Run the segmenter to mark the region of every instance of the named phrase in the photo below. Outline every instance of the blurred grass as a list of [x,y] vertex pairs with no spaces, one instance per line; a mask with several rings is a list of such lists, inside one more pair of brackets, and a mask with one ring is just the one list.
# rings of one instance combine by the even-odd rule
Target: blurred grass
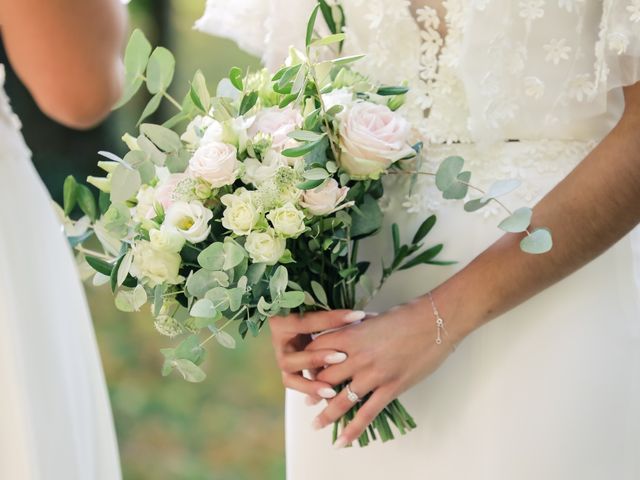
[[[108,381],[119,440],[125,480],[255,480],[284,478],[283,430],[283,392],[271,353],[267,331],[259,338],[240,341],[238,350],[230,351],[212,344],[204,367],[209,377],[203,384],[190,384],[174,375],[163,379],[160,374],[162,359],[159,349],[177,343],[156,333],[148,310],[132,316],[116,311],[108,288],[96,288],[88,286],[87,290]],[[232,65],[257,67],[257,60],[239,51],[232,42],[208,36],[192,30],[193,21],[203,12],[204,1],[170,1],[165,30],[160,31],[152,13],[159,3],[133,1],[131,8],[132,25],[140,27],[153,42],[165,40],[178,59],[173,91],[180,98],[186,93],[193,74],[197,68],[202,68],[212,92],[220,78],[226,75]],[[113,130],[119,134],[134,130],[134,125],[146,99],[143,93],[133,107],[115,116]],[[116,136],[111,150],[121,151]]]

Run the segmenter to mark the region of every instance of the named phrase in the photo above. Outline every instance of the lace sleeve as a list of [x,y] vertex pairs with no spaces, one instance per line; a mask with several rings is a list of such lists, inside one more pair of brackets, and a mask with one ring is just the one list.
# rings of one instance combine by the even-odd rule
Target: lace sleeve
[[604,2],[599,39],[596,45],[596,75],[597,88],[603,93],[622,86],[632,85],[640,80],[640,0],[609,0]]

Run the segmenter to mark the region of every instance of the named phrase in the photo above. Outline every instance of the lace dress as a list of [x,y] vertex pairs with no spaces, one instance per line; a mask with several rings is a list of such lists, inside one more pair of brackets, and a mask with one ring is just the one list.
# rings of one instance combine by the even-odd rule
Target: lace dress
[[70,249],[51,204],[51,200],[30,161],[30,154],[19,131],[20,123],[11,110],[3,89],[4,69],[0,63],[0,236],[0,478],[4,480],[117,480],[121,478],[117,446],[108,397],[88,309]]
[[[478,480],[640,479],[640,301],[635,279],[633,233],[576,273],[470,335],[438,371],[401,397],[419,425],[417,430],[388,444],[334,451],[330,446],[330,429],[316,433],[309,425],[320,407],[308,407],[297,392],[286,392],[287,475],[290,480],[341,478],[388,479],[390,475],[403,479]],[[344,0],[347,37],[344,54],[367,53],[358,69],[389,85],[408,81],[411,90],[403,112],[416,124],[415,137],[426,143],[427,158],[423,168],[432,171],[441,159],[454,153],[464,157],[477,185],[499,178],[521,178],[524,186],[504,200],[513,206],[532,205],[569,173],[615,125],[623,110],[622,87],[640,81],[640,0],[443,0],[446,15],[440,19],[434,9],[425,7],[413,12],[409,0]],[[431,240],[445,242],[443,255],[460,263],[451,267],[423,267],[396,275],[369,308],[382,310],[416,297],[450,277],[500,236],[495,226],[502,213],[494,208],[467,215],[458,203],[443,201],[429,178],[420,179],[410,195],[405,179],[395,177],[387,181],[385,208],[408,240],[428,213],[437,212],[439,221]],[[273,67],[282,62],[289,44],[302,46],[306,21],[314,0],[209,0],[198,29],[231,38]],[[387,234],[368,243],[364,253],[374,259],[391,252]],[[446,38],[438,33],[440,22],[446,22]]]

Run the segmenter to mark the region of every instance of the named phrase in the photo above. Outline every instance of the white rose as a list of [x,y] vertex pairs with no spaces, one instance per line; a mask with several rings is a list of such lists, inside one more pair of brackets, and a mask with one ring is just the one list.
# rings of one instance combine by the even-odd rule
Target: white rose
[[222,224],[227,229],[232,231],[237,235],[246,235],[250,233],[260,218],[259,210],[255,205],[253,199],[253,193],[243,188],[239,188],[234,194],[227,194],[221,197],[221,201],[226,207],[223,214]]
[[283,109],[276,107],[269,108],[262,110],[256,115],[255,120],[248,131],[249,137],[254,137],[258,133],[269,134],[272,139],[272,148],[277,151],[281,151],[289,145],[291,145],[291,139],[288,134],[297,129],[302,122],[302,117],[299,111],[289,106]]
[[312,215],[326,215],[335,211],[337,207],[345,198],[349,190],[348,186],[340,188],[338,183],[335,179],[331,178],[319,186],[313,189],[307,190],[303,193],[300,205],[308,210]]
[[345,107],[349,107],[353,102],[353,93],[350,88],[343,87],[322,95],[323,103],[327,111],[336,105],[341,105]]
[[239,163],[237,159],[237,149],[232,145],[219,142],[212,142],[199,147],[194,154],[190,161],[188,170],[191,175],[206,181],[216,188],[231,184],[237,179]]
[[241,180],[246,184],[251,184],[258,186],[274,176],[279,168],[288,165],[287,159],[273,150],[269,150],[266,154],[262,161],[256,159],[251,157],[247,158],[244,162],[245,170]]
[[159,229],[154,229],[149,232],[151,245],[154,249],[164,251],[177,253],[181,251],[185,243],[185,238],[176,230],[170,227],[164,225]]
[[212,126],[219,125],[219,122],[208,116],[198,115],[189,123],[184,133],[182,134],[181,139],[188,144],[198,146],[200,143],[203,136]]
[[289,202],[282,206],[271,211],[267,216],[273,226],[276,233],[286,238],[294,238],[300,235],[305,230],[304,217],[303,212],[297,209],[293,204]]
[[266,232],[252,232],[248,235],[244,246],[254,263],[265,263],[269,265],[274,265],[280,258],[284,254],[286,246],[286,239],[274,236],[274,231],[270,230]]
[[408,144],[410,125],[400,114],[394,112],[384,105],[380,105],[367,102],[357,102],[341,114],[339,130],[342,153],[340,159],[341,167],[354,178],[358,179],[371,178],[377,178],[394,162],[416,153]]
[[212,211],[206,208],[199,201],[192,201],[190,202],[177,202],[172,205],[167,212],[163,224],[176,230],[188,241],[192,243],[198,243],[206,239],[210,231],[209,221],[212,219],[213,215]]
[[246,118],[242,117],[232,118],[221,123],[216,121],[209,126],[203,136],[200,144],[205,145],[214,142],[219,142],[231,144],[237,147],[237,150],[241,152],[245,150],[248,139],[248,135],[247,130],[254,121],[254,117]]
[[142,240],[133,245],[133,260],[131,268],[131,274],[140,280],[145,280],[151,288],[162,283],[175,284],[179,284],[185,279],[179,275],[179,271],[182,260],[178,253],[155,249],[148,241]]

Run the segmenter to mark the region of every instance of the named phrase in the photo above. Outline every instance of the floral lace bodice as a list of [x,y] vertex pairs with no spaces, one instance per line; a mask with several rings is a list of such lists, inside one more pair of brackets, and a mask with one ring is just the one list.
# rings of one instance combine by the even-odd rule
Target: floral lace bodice
[[[409,0],[341,0],[347,18],[345,54],[367,53],[367,58],[357,67],[383,82],[396,83],[408,80],[411,90],[410,111],[431,143],[539,139],[585,140],[602,137],[612,127],[622,111],[621,86],[640,80],[640,0],[443,0],[447,35],[443,40],[437,29],[441,20],[431,7],[421,7],[413,15]],[[198,23],[199,29],[238,40],[242,47],[262,57],[267,65],[273,67],[281,63],[290,44],[300,46],[304,35],[305,21],[315,2],[311,0],[208,0],[207,13]]]

